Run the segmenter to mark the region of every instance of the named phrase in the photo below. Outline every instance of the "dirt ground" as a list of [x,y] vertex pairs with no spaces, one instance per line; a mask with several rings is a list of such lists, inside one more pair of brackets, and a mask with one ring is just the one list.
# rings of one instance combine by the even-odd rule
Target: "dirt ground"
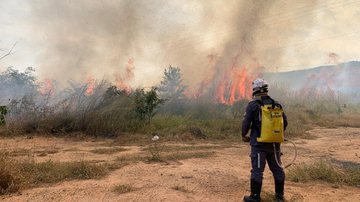
[[[250,147],[240,142],[231,143],[209,143],[199,142],[192,146],[211,145],[216,144],[220,147],[204,147],[204,151],[214,151],[214,155],[204,158],[193,158],[182,160],[172,160],[167,163],[147,163],[143,161],[135,162],[113,171],[107,176],[101,179],[81,180],[66,181],[26,190],[10,195],[0,196],[0,201],[242,201],[243,196],[249,192],[250,160],[248,155]],[[32,151],[32,158],[39,162],[51,159],[55,161],[75,161],[82,160],[98,162],[111,162],[120,157],[129,157],[148,154],[139,146],[117,146],[128,150],[117,152],[113,154],[101,154],[90,152],[95,149],[113,147],[110,140],[95,140],[77,141],[61,138],[54,138],[36,137],[29,139],[22,137],[14,138],[0,138],[0,148],[20,152],[13,158],[30,158],[21,154],[21,151]],[[308,163],[320,160],[328,160],[349,161],[360,164],[360,128],[339,128],[335,129],[317,128],[309,131],[308,137],[295,140],[298,150],[298,157],[295,164]],[[286,181],[285,194],[287,201],[360,201],[360,187],[340,186],[335,186],[329,183],[319,182],[298,183]],[[262,194],[266,197],[273,193],[273,179],[267,166],[265,174]],[[132,192],[121,194],[113,191],[117,185],[127,185],[134,188]],[[290,144],[284,144],[283,148],[285,154],[283,162],[290,161],[293,151]],[[41,155],[41,152],[54,151]]]

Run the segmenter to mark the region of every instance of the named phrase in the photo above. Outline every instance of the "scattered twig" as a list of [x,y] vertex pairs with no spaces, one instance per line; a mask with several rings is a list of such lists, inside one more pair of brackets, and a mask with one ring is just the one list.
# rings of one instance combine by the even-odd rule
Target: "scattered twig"
[[[1,60],[6,57],[14,53],[14,51],[13,50],[17,43],[18,42],[15,42],[9,51],[5,54],[1,56],[0,55],[0,60]],[[5,51],[2,49],[0,49],[1,51]]]

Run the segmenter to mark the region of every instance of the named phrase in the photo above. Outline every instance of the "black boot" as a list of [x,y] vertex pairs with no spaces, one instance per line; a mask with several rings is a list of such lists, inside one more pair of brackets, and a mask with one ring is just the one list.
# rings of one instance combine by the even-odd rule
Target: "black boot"
[[253,180],[251,180],[251,195],[249,196],[244,196],[244,199],[242,199],[246,202],[260,202],[261,200],[260,195],[261,191],[262,183],[259,183]]
[[284,181],[275,181],[275,198],[277,202],[284,202]]

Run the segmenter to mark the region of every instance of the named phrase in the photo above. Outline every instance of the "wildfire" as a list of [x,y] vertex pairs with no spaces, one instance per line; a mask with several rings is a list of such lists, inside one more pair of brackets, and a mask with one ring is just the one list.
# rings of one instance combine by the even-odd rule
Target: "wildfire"
[[135,68],[134,61],[131,57],[128,61],[128,62],[126,66],[125,73],[122,77],[120,74],[116,75],[116,81],[115,79],[116,85],[120,90],[123,90],[127,92],[128,93],[130,93],[132,90],[129,84],[128,83],[133,79],[134,75],[133,71]]
[[[248,68],[244,67],[239,68],[237,64],[239,57],[235,57],[232,62],[232,65],[228,69],[220,70],[217,66],[217,61],[218,59],[216,54],[208,54],[209,65],[209,69],[208,73],[203,80],[199,82],[196,86],[190,87],[185,91],[185,95],[190,99],[209,98],[219,103],[230,105],[242,99],[251,99],[251,81],[256,78],[255,71],[250,71]],[[118,89],[131,93],[132,89],[128,83],[134,78],[134,70],[135,68],[134,61],[131,57],[127,62],[124,74],[115,74],[115,84]],[[86,80],[87,86],[85,94],[90,95],[94,94],[95,80],[91,77]]]
[[242,99],[251,99],[251,81],[255,79],[259,74],[257,73],[260,68],[258,64],[254,65],[255,66],[254,71],[249,71],[249,69],[245,67],[239,68],[237,64],[239,57],[234,57],[231,67],[225,70],[221,71],[218,69],[216,69],[217,55],[215,54],[208,55],[210,70],[208,74],[202,81],[198,83],[197,87],[190,90],[186,91],[186,96],[192,99],[197,99],[203,96],[207,95],[211,97],[217,102],[230,105],[235,104],[233,103]]
[[248,73],[248,71],[246,67],[242,67],[244,68],[233,68],[229,70],[224,72],[223,76],[216,88],[216,100],[221,103],[226,104],[232,105],[235,102],[242,99],[250,99],[251,97],[251,82],[255,77]]
[[185,92],[185,96],[192,99],[197,99],[205,95],[208,91],[211,86],[212,82],[214,78],[214,72],[211,72],[210,74],[205,77],[202,81],[198,83],[196,87],[188,87],[186,91]]
[[195,86],[197,87],[188,87],[186,91],[185,92],[185,96],[186,96],[191,99],[197,99],[203,96],[207,93],[208,93],[209,89],[211,86],[215,76],[215,64],[217,60],[217,54],[213,53],[207,56],[209,68],[210,70],[204,79]]
[[95,80],[94,78],[90,76],[86,81],[87,86],[85,87],[87,87],[85,91],[85,95],[89,96],[93,94],[94,92],[95,84]]
[[42,86],[40,90],[40,94],[44,96],[45,95],[53,95],[55,91],[54,83],[53,80],[49,79],[45,79]]
[[321,69],[320,72],[316,73],[310,73],[307,77],[306,83],[304,85],[301,90],[303,91],[307,91],[312,88],[316,88],[317,90],[322,91],[329,89],[333,90],[340,87],[344,83],[344,79],[345,78],[341,77],[342,72],[342,69],[340,65],[336,65],[331,72],[328,69],[324,68]]

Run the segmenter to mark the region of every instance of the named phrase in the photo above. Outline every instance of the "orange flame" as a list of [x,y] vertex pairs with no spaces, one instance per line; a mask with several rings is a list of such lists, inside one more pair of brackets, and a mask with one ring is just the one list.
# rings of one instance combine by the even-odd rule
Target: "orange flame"
[[233,68],[227,71],[225,71],[223,76],[216,89],[216,100],[221,103],[230,105],[235,104],[233,103],[242,99],[251,99],[251,82],[255,77],[256,76],[251,76],[248,72],[247,68],[243,67],[244,68]]
[[238,68],[238,60],[241,59],[239,54],[233,58],[232,64],[230,68],[223,72],[222,78],[216,87],[215,97],[218,102],[229,105],[233,105],[237,101],[244,99],[250,100],[252,96],[252,89],[251,82],[255,79],[260,76],[263,68],[258,62],[256,58],[252,57],[250,62],[252,67],[253,68],[249,69],[245,66]]
[[49,79],[45,79],[44,81],[44,85],[42,86],[40,90],[40,94],[44,96],[47,95],[53,95],[55,93],[55,89],[53,80]]
[[252,93],[251,81],[260,75],[261,67],[254,58],[253,63],[254,68],[252,68],[250,72],[246,67],[238,68],[237,64],[240,57],[238,56],[233,58],[232,64],[229,68],[224,71],[217,71],[220,69],[216,69],[217,55],[215,54],[209,54],[208,57],[210,66],[210,70],[208,74],[197,86],[197,88],[188,89],[185,93],[186,96],[192,99],[197,99],[201,97],[206,95],[207,92],[210,97],[210,89],[213,89],[214,95],[213,99],[217,102],[224,104],[231,105],[238,101],[242,99],[251,99]]
[[132,80],[134,76],[133,70],[135,69],[134,60],[131,58],[130,58],[127,63],[124,76],[119,75],[116,75],[116,86],[121,90],[123,90],[127,92],[128,93],[130,93],[132,90],[128,82]]
[[89,96],[93,94],[94,92],[95,84],[95,80],[94,78],[90,76],[91,77],[88,77],[87,81],[86,79],[87,87],[85,93],[85,95]]

